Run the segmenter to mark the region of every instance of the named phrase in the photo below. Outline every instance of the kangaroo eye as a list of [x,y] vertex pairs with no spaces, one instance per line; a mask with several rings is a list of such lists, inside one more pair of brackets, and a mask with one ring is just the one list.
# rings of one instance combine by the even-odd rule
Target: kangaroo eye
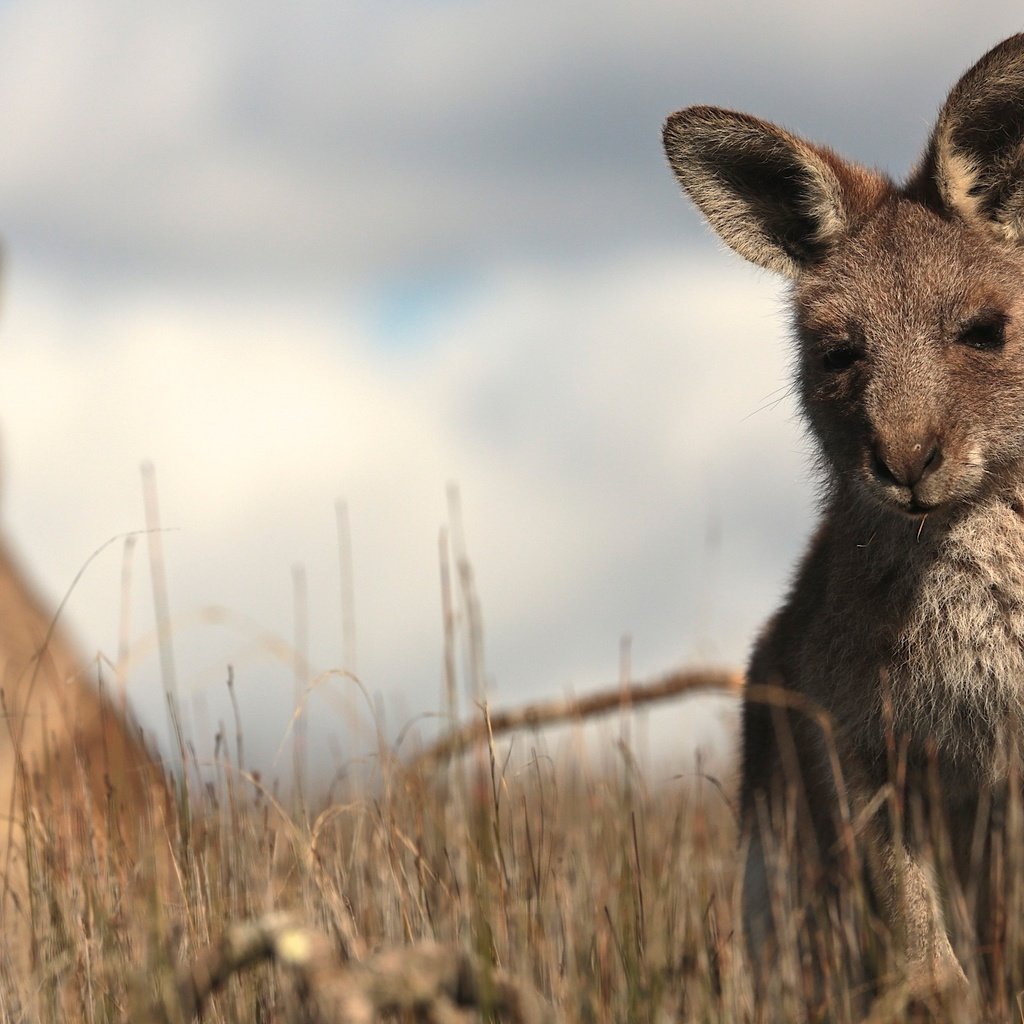
[[1005,337],[1006,317],[1001,314],[985,314],[967,323],[961,329],[957,339],[958,343],[980,351],[997,351],[1003,348],[1005,344]]
[[822,365],[827,372],[840,372],[847,369],[864,357],[864,351],[855,345],[847,344],[837,346],[826,351],[822,357]]

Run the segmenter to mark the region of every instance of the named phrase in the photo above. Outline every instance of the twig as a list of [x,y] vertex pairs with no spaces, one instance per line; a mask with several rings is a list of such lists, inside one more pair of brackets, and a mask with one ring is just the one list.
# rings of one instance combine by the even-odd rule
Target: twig
[[415,1013],[420,1020],[442,1024],[459,1024],[493,1015],[512,1024],[554,1024],[552,1010],[531,985],[463,951],[428,942],[384,951],[363,962],[342,962],[325,936],[305,926],[291,914],[270,914],[257,920],[233,926],[192,964],[178,971],[174,994],[135,1019],[134,1024],[159,1024],[174,1020],[190,1020],[201,1013],[208,998],[236,972],[269,958],[291,971],[309,1024],[373,1024],[382,1014]]
[[629,708],[690,693],[704,691],[737,693],[743,685],[743,673],[719,669],[696,669],[677,672],[656,681],[615,687],[582,697],[540,702],[500,712],[493,712],[463,724],[418,754],[411,763],[416,768],[452,757],[479,743],[514,730],[525,728],[535,729],[563,722],[579,720],[625,708]]

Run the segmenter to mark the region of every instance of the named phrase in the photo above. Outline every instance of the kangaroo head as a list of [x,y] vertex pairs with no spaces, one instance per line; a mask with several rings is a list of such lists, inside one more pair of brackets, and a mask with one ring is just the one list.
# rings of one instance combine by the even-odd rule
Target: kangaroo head
[[724,241],[747,259],[792,278],[802,406],[834,484],[881,507],[912,516],[964,506],[990,490],[1019,481],[1024,458],[1024,33],[997,45],[961,78],[947,99],[920,167],[903,187],[757,118],[716,108],[692,106],[669,117],[664,130],[665,149],[679,182]]

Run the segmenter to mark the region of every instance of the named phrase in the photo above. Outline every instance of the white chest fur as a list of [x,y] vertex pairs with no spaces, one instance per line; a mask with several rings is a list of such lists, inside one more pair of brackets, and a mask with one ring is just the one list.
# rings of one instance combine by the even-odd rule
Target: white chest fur
[[896,656],[891,667],[891,689],[897,730],[922,739],[931,737],[951,754],[983,754],[966,749],[977,743],[1005,748],[1007,733],[1024,721],[1024,520],[1004,502],[983,506],[952,528],[931,553],[921,552],[920,572],[910,612],[897,638]]

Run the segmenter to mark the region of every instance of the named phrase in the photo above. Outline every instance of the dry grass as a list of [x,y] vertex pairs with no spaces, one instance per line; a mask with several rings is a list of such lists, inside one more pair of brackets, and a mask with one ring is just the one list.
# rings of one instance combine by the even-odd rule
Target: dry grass
[[[755,1009],[751,975],[735,935],[737,839],[729,782],[695,774],[684,778],[642,770],[627,743],[610,739],[599,756],[581,727],[551,744],[538,732],[519,733],[510,746],[483,745],[455,760],[399,759],[383,748],[366,775],[312,804],[280,800],[230,760],[225,742],[215,780],[200,792],[184,793],[150,845],[131,851],[114,818],[102,848],[69,855],[59,822],[39,813],[32,834],[32,899],[20,911],[29,916],[33,967],[28,979],[7,962],[0,982],[0,1020],[183,1022],[182,979],[204,978],[226,931],[273,910],[285,910],[324,938],[319,964],[329,963],[333,996],[310,994],[310,977],[286,965],[257,962],[277,949],[264,937],[240,959],[254,964],[226,980],[205,1007],[204,1021],[370,1021],[355,1012],[350,981],[396,990],[379,979],[390,970],[432,974],[452,994],[470,971],[474,991],[493,1011],[399,1011],[396,1020],[549,1019],[562,1022],[905,1021],[1021,1020],[1012,987],[1020,972],[1024,899],[1019,885],[1005,885],[1007,934],[1000,956],[1010,967],[1011,987],[991,994],[986,1005],[937,1001],[932,1007],[908,1005],[894,944],[855,885],[845,894],[832,975],[812,977],[800,955],[804,909],[781,891],[776,910],[790,941],[769,967],[769,994]],[[889,979],[875,999],[846,968],[851,949]],[[1002,833],[1002,878],[1017,877],[1022,846]],[[540,994],[545,1014],[533,1017],[510,1010],[520,991]],[[968,946],[965,960],[976,984],[981,965]],[[1020,805],[1007,818],[1007,829],[1021,830]],[[413,960],[393,953],[414,948]],[[683,716],[677,704],[661,712]]]
[[[465,951],[535,986],[564,1021],[740,1020],[745,988],[729,966],[735,840],[732,815],[718,786],[704,780],[643,777],[625,746],[596,762],[585,752],[582,737],[568,737],[550,752],[540,736],[524,735],[500,758],[493,747],[455,761],[412,768],[383,750],[370,776],[311,806],[282,803],[224,757],[214,784],[184,800],[148,850],[126,850],[114,821],[105,848],[70,862],[59,840],[59,826],[41,813],[34,833],[31,927],[34,966],[28,983],[9,970],[0,989],[0,1020],[140,1020],[142,1011],[167,999],[178,967],[197,956],[231,924],[285,908],[331,938],[342,959],[363,960],[376,951],[430,940]],[[206,1019],[216,1021],[286,1020],[294,1001],[286,971],[261,965],[231,980],[208,1006]]]
[[[910,1005],[902,981],[897,939],[882,928],[860,885],[852,881],[837,909],[791,880],[799,899],[780,887],[774,909],[784,938],[767,971],[767,995],[755,1006],[751,974],[735,932],[738,853],[731,781],[645,770],[614,723],[595,752],[595,729],[581,724],[554,740],[535,730],[516,733],[511,744],[483,743],[454,758],[399,756],[382,747],[370,766],[313,803],[280,799],[232,761],[226,741],[212,782],[184,793],[144,847],[133,849],[113,814],[100,849],[82,840],[71,850],[57,816],[39,808],[31,834],[32,899],[13,910],[27,918],[33,968],[27,977],[16,968],[17,955],[0,963],[0,1021],[184,1022],[183,983],[218,975],[213,955],[247,935],[246,970],[225,979],[205,1008],[205,1021],[373,1021],[364,994],[373,987],[399,1020],[613,1022],[873,1021],[1019,1021],[1024,905],[1020,794],[994,837],[1005,933],[996,954],[1008,983],[984,996],[983,964],[965,922],[977,893],[949,893],[959,952],[975,985],[968,1001],[937,998],[931,1006]],[[276,910],[290,912],[320,943],[314,982],[265,934],[235,927]],[[805,927],[808,907],[838,916],[824,976],[807,968]],[[448,992],[447,1011],[413,998],[402,978],[413,974]],[[467,986],[492,1010],[481,1013],[455,1005]],[[878,993],[861,984],[862,964],[885,978]],[[539,992],[543,1015],[516,1011]],[[944,853],[938,836],[934,860],[941,871]],[[659,713],[686,717],[678,703]],[[898,813],[882,796],[878,813]],[[782,853],[779,877],[790,870]]]

